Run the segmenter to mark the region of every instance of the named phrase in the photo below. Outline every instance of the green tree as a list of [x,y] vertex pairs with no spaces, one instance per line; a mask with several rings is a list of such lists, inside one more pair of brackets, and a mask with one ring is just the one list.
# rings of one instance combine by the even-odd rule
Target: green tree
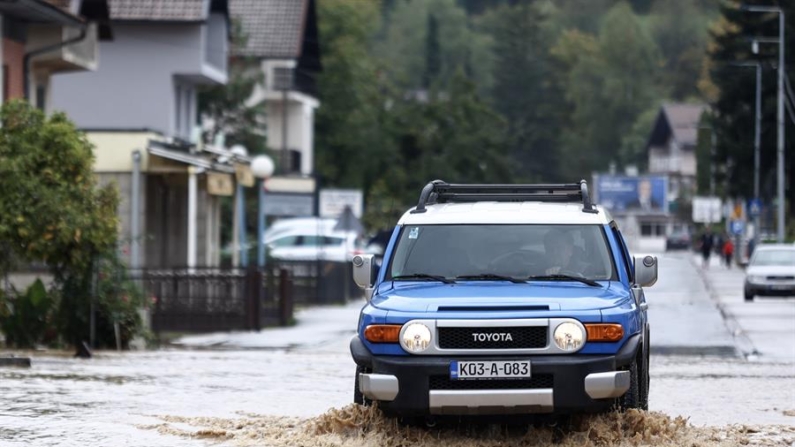
[[[226,137],[226,146],[240,144],[247,148],[250,154],[267,154],[267,145],[265,129],[265,102],[251,102],[255,88],[263,83],[263,77],[258,59],[251,57],[236,55],[230,58],[228,66],[228,82],[223,85],[211,85],[200,89],[198,97],[199,115],[212,125],[206,136],[210,138],[219,133],[224,133]],[[238,47],[244,46],[247,38],[244,34],[238,22],[233,22],[233,46]]]
[[646,145],[656,120],[660,112],[660,105],[654,104],[650,108],[640,114],[636,119],[628,133],[624,135],[621,141],[621,149],[620,158],[627,164],[633,164],[637,166],[641,172],[646,171],[648,167],[648,155],[646,151]]
[[483,20],[495,43],[493,48],[495,60],[494,87],[490,94],[496,110],[507,119],[512,149],[511,157],[517,162],[517,173],[522,181],[557,181],[562,179],[559,173],[559,153],[557,149],[558,138],[563,128],[566,105],[558,84],[549,81],[554,75],[554,67],[548,50],[550,42],[542,27],[546,17],[533,5],[521,3],[513,6],[503,6],[493,11]]
[[591,172],[605,170],[611,161],[623,162],[620,151],[622,139],[628,134],[640,114],[659,101],[658,88],[654,81],[658,51],[654,42],[646,32],[638,18],[627,3],[619,2],[605,15],[598,37],[575,32],[565,32],[552,51],[564,69],[566,98],[571,105],[571,127],[562,138],[562,149],[569,172],[568,177],[588,176]]
[[432,95],[428,101],[405,100],[395,104],[392,126],[398,149],[389,159],[389,165],[377,179],[368,195],[368,213],[365,221],[376,228],[394,224],[394,218],[407,208],[415,204],[420,190],[429,181],[436,179],[457,183],[509,183],[513,181],[514,173],[508,156],[507,123],[480,97],[474,84],[460,70],[451,80],[447,91]]
[[378,30],[380,14],[377,2],[363,2],[355,0],[318,1],[318,19],[320,36],[323,43],[322,62],[324,69],[317,80],[322,104],[316,115],[316,171],[323,186],[351,187],[368,189],[374,178],[381,174],[384,163],[388,161],[393,148],[387,133],[386,116],[391,94],[382,69],[372,55],[368,44]]
[[[419,89],[432,84],[425,81],[426,73],[438,71],[438,79],[443,87],[460,67],[466,70],[481,91],[488,91],[491,85],[493,63],[491,50],[492,40],[484,33],[478,31],[467,15],[466,11],[453,0],[415,0],[408,2],[397,2],[389,16],[389,21],[385,23],[384,38],[376,46],[375,51],[381,58],[388,74],[397,86],[406,89]],[[438,49],[429,47],[434,42],[438,42]],[[429,31],[438,33],[438,37],[429,36]],[[428,67],[429,62],[438,65],[438,69],[434,66]]]
[[91,144],[63,114],[57,113],[48,118],[40,111],[21,101],[13,101],[0,108],[0,171],[0,245],[6,246],[10,254],[21,261],[43,261],[49,266],[60,289],[59,326],[62,336],[69,342],[76,342],[88,336],[88,326],[80,323],[87,317],[93,268],[99,257],[115,253],[118,235],[118,221],[116,213],[119,200],[114,185],[98,188],[92,169],[94,161]]
[[[760,55],[752,54],[749,36],[776,36],[778,32],[778,16],[774,14],[758,14],[739,10],[736,4],[727,3],[720,6],[721,16],[711,30],[709,85],[714,85],[718,96],[713,106],[714,116],[713,123],[717,139],[715,155],[716,169],[716,184],[725,190],[726,195],[749,197],[753,196],[753,169],[755,101],[755,74],[753,69],[735,66],[735,62],[759,60],[764,64],[762,94],[763,113],[761,135],[761,194],[768,202],[776,196],[776,166],[777,129],[776,120],[777,86],[776,71],[769,68],[778,60],[778,45],[760,45]],[[782,1],[781,6],[784,10],[787,30],[795,28],[795,5]],[[786,180],[792,177],[794,152],[791,138],[787,138],[785,158],[788,162]],[[795,33],[788,32],[786,36],[787,60],[792,61],[795,56]],[[786,119],[786,136],[795,135],[795,128],[790,120]],[[787,188],[790,203],[795,203],[795,188]],[[764,2],[749,2],[760,4]]]
[[708,24],[715,14],[716,9],[712,8],[705,10],[701,8],[692,0],[668,0],[655,2],[649,20],[651,33],[660,50],[662,58],[662,66],[659,75],[665,85],[669,97],[676,100],[682,100],[698,95],[697,86],[694,80],[698,78],[705,55],[708,32]]

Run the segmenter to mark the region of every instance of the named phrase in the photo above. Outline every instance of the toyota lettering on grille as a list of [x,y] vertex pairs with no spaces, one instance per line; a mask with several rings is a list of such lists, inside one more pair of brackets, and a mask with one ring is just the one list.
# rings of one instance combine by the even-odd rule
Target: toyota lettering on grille
[[513,341],[511,333],[472,333],[473,341],[483,342],[502,341]]

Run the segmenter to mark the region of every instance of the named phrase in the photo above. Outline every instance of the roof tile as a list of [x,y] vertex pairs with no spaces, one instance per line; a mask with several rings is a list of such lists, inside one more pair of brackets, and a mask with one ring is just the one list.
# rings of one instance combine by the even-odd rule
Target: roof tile
[[307,8],[307,0],[230,0],[230,14],[234,19],[239,20],[246,38],[246,45],[234,49],[233,53],[237,55],[270,58],[279,58],[292,59],[300,56],[303,36],[304,19]]
[[207,19],[206,0],[108,0],[111,20],[174,21],[202,21]]

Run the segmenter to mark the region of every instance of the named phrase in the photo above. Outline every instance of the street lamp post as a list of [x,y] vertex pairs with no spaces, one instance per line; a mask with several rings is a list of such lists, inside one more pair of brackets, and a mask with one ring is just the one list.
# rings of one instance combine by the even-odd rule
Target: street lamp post
[[264,209],[265,193],[265,180],[273,174],[274,170],[274,164],[271,158],[264,155],[260,155],[251,160],[251,169],[254,176],[260,179],[258,186],[258,222],[257,243],[257,265],[261,270],[265,265],[265,247],[264,243],[265,221]]
[[[755,124],[754,147],[754,188],[753,197],[755,201],[759,201],[760,187],[760,163],[761,141],[761,94],[762,66],[760,62],[749,62],[747,63],[738,63],[737,65],[745,67],[754,67],[756,72],[755,110]],[[758,212],[754,217],[754,243],[758,245],[760,226],[760,217]],[[758,40],[753,40],[753,53],[758,54]]]
[[742,9],[750,12],[769,13],[777,13],[779,16],[779,37],[778,88],[777,121],[778,126],[777,145],[777,195],[778,199],[777,210],[777,239],[779,243],[784,242],[785,222],[784,215],[785,211],[784,178],[784,155],[785,135],[784,98],[785,54],[785,16],[783,10],[777,7],[743,5]]

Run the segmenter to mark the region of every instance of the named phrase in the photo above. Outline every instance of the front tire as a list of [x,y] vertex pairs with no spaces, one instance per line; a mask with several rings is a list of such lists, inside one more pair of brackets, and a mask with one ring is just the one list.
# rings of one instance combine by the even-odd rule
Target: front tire
[[629,368],[630,376],[630,386],[627,392],[619,400],[619,411],[625,411],[629,409],[642,409],[641,395],[640,391],[639,380],[640,375],[638,362],[636,358],[631,364]]
[[754,300],[754,294],[746,290],[744,293],[744,301],[747,302],[753,302]]
[[649,342],[650,342],[648,329],[647,329],[644,341],[643,350],[641,354],[642,366],[639,371],[639,379],[640,377],[639,388],[640,408],[648,412],[649,404],[650,376],[650,351]]

